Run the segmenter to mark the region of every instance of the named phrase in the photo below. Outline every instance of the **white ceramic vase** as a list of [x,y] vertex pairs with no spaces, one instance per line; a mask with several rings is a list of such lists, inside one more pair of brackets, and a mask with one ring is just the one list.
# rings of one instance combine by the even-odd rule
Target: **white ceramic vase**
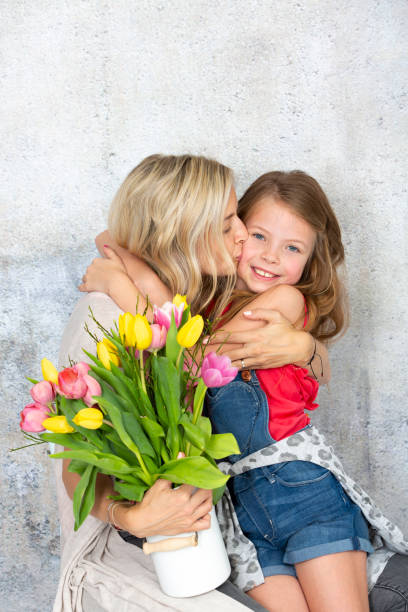
[[[228,579],[231,569],[214,508],[211,512],[211,527],[206,530],[197,532],[198,536],[198,544],[180,549],[160,552],[152,552],[151,555],[161,589],[167,595],[178,598],[195,596],[213,590]],[[170,538],[170,536],[157,535],[146,538],[148,543],[154,543]],[[178,534],[177,538],[187,537],[195,535],[191,534]]]

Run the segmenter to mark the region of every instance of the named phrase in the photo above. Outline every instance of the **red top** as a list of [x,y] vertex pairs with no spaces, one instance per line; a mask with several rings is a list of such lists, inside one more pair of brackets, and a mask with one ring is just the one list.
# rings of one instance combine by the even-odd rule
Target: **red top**
[[[309,424],[311,418],[303,411],[316,409],[318,405],[315,401],[319,386],[316,380],[310,376],[307,369],[290,364],[281,367],[259,370],[255,370],[261,387],[267,398],[269,410],[269,432],[273,439],[278,441],[295,433]],[[307,308],[305,300],[305,315],[303,327],[305,327],[308,317]],[[230,309],[228,305],[224,312]]]
[[260,385],[267,398],[269,410],[269,431],[273,439],[278,441],[291,435],[308,425],[310,421],[310,417],[303,410],[313,410],[319,406],[314,401],[318,391],[318,382],[311,377],[306,369],[289,364],[278,368],[258,370],[256,372]]

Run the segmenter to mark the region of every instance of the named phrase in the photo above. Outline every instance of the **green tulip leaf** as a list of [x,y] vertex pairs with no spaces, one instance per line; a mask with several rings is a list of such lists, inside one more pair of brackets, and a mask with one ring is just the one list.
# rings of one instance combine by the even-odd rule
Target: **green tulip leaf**
[[137,463],[137,459],[133,453],[123,444],[116,432],[110,428],[112,430],[105,435],[110,444],[111,448],[109,452],[113,454],[117,455],[126,461],[130,465],[134,465]]
[[188,452],[188,456],[199,456],[203,454],[203,451],[193,445],[191,445],[189,450]]
[[181,420],[181,426],[183,427],[187,440],[196,447],[202,451],[206,448],[206,445],[209,438],[197,425],[194,425],[187,420]]
[[113,375],[117,377],[123,384],[126,388],[128,392],[130,398],[132,398],[133,402],[137,405],[139,404],[140,400],[139,396],[137,392],[137,387],[132,379],[125,375],[119,367],[113,363],[111,365],[111,371]]
[[211,436],[212,432],[212,427],[210,419],[208,417],[200,416],[198,420],[197,421],[197,425],[204,433],[207,437],[207,438]]
[[142,455],[142,458],[149,473],[152,474],[156,473],[159,468],[160,464],[147,455]]
[[142,416],[144,417],[140,417],[139,422],[146,433],[156,453],[156,457],[160,457],[161,448],[161,444],[160,439],[165,437],[165,433],[163,429],[160,424],[153,420],[148,417]]
[[190,305],[186,306],[188,307],[184,307],[183,311],[182,316],[179,327],[181,328],[189,319],[190,311]]
[[205,396],[206,390],[207,392],[207,387],[204,382],[201,377],[195,390],[194,398],[193,411],[193,423],[196,423],[198,419],[201,415]]
[[166,357],[161,356],[155,361],[156,375],[158,382],[161,395],[166,406],[170,425],[175,425],[178,421],[181,415],[180,402],[180,391],[179,376],[175,365]]
[[[163,427],[167,427],[169,421],[167,411],[162,397],[159,388],[157,379],[155,375],[153,375],[153,384],[155,407],[159,421]],[[157,373],[157,367],[155,362],[157,361],[157,356],[153,356],[152,367],[153,374]]]
[[92,450],[92,447],[89,442],[85,441],[79,433],[65,434],[52,433],[47,432],[39,435],[44,441],[56,444],[72,449],[79,449]]
[[153,458],[156,456],[154,447],[149,439],[146,435],[138,420],[134,415],[127,413],[122,413],[122,418],[124,426],[127,432],[135,443],[142,454],[146,454]]
[[213,489],[213,504],[215,505],[219,502],[223,495],[226,487],[225,483],[224,485],[215,489]]
[[128,410],[132,412],[134,410],[134,406],[137,405],[135,401],[134,396],[129,390],[125,383],[119,378],[111,371],[99,366],[91,365],[91,370],[111,386],[113,389],[120,397],[126,405]]
[[133,484],[122,482],[115,481],[114,487],[116,491],[122,495],[126,499],[137,501],[141,501],[147,488],[146,484],[142,482],[139,484]]
[[237,442],[235,438],[232,433],[226,433],[224,434],[213,434],[206,443],[205,450],[206,453],[215,459],[221,459],[232,454],[240,454],[240,450]]
[[218,488],[225,484],[230,477],[224,474],[217,468],[212,465],[206,458],[200,456],[198,457],[188,457],[171,461],[161,467],[158,473],[159,477],[169,480],[177,484],[189,484],[200,488],[209,489],[213,489]]
[[170,425],[167,432],[166,439],[166,443],[168,450],[169,448],[170,454],[172,459],[176,459],[177,456],[180,450],[180,434],[177,425]]
[[95,484],[98,471],[93,465],[88,465],[75,489],[73,497],[73,510],[75,521],[74,530],[76,531],[87,517],[93,506],[95,501]]
[[144,474],[140,468],[135,467],[131,474],[115,474],[115,476],[118,480],[122,481],[122,480],[134,485],[138,485],[140,482],[144,482],[145,487],[149,488],[152,484],[147,484],[144,478]]
[[97,452],[93,452],[82,450],[72,450],[49,455],[53,458],[58,458],[79,459],[97,467],[106,474],[121,474],[132,473],[134,470],[134,466],[130,466],[126,461],[114,455]]
[[171,319],[171,323],[167,333],[166,343],[165,347],[166,357],[174,364],[176,363],[178,355],[180,350],[180,346],[177,341],[177,332],[178,332],[175,321],[174,312],[172,312]]
[[155,417],[155,413],[148,395],[147,394],[138,381],[139,387],[138,392],[139,390],[139,411],[143,416],[147,416],[154,419]]
[[82,475],[87,467],[89,466],[89,464],[82,461],[72,459],[69,464],[67,468],[70,473],[76,473],[80,475]]
[[160,424],[153,420],[148,417],[141,417],[139,421],[146,433],[149,435],[150,439],[154,438],[158,438],[165,437],[165,432],[163,428]]
[[129,414],[129,412],[122,412],[122,417],[123,423],[127,432],[130,436],[140,451],[143,454],[153,458],[156,456],[154,448],[151,441],[145,433],[140,425],[139,421],[133,414]]
[[[147,439],[135,417],[127,413],[123,413],[113,404],[103,398],[98,398],[100,403],[108,412],[114,426],[121,440],[135,455],[137,458],[141,451],[140,449],[126,429],[123,421],[125,421],[127,427],[131,428],[132,436],[137,432],[137,439],[140,440],[147,441]],[[154,457],[154,450],[151,451],[145,453],[148,454],[152,451]],[[137,425],[134,424],[136,421]]]
[[[133,413],[138,415],[137,405],[136,405],[128,400],[124,399],[115,392],[106,381],[94,372],[93,373],[93,377],[98,381],[101,386],[102,390],[102,397],[107,400],[116,405],[123,411],[129,411]],[[98,399],[96,395],[96,399]]]

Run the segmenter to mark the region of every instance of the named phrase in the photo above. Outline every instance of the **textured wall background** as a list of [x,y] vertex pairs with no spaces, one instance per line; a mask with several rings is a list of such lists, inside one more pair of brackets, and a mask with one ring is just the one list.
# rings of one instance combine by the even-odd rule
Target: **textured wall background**
[[333,379],[329,391],[320,392],[321,407],[315,420],[328,436],[349,469],[393,519],[408,531],[407,361],[405,352],[408,339],[406,162],[407,156],[406,39],[408,12],[405,0],[319,0],[294,1],[237,0],[233,2],[170,0],[97,0],[47,1],[1,1],[1,70],[0,74],[2,163],[0,170],[2,286],[1,290],[2,404],[0,415],[2,438],[0,607],[8,612],[50,610],[58,575],[58,525],[51,463],[42,447],[11,454],[9,448],[22,445],[18,413],[30,398],[24,376],[40,376],[39,360],[44,355],[56,362],[59,339],[78,295],[76,287],[94,252],[93,237],[104,227],[110,200],[125,175],[143,156],[155,152],[194,152],[216,157],[235,168],[239,193],[259,174],[270,169],[302,168],[318,178],[329,195],[343,227],[348,259],[348,282],[353,320],[347,336],[332,349]]

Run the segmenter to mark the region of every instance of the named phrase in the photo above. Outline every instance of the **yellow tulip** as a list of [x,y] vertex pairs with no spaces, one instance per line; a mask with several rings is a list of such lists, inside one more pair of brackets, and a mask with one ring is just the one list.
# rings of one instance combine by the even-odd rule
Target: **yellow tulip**
[[179,345],[185,348],[190,348],[196,343],[200,336],[203,330],[204,322],[203,318],[200,315],[196,315],[181,327],[177,334],[177,341]]
[[97,343],[97,353],[98,357],[106,369],[111,370],[110,362],[112,362],[119,367],[120,361],[116,351],[116,347],[111,341],[104,337],[104,340]]
[[126,313],[119,315],[119,333],[122,340],[126,346],[135,346],[136,339],[135,332],[135,317],[131,313],[127,312]]
[[101,411],[97,409],[93,408],[86,408],[78,411],[78,412],[72,420],[77,425],[83,427],[87,429],[97,429],[101,427],[103,420],[103,415]]
[[116,356],[119,359],[117,348],[113,342],[109,339],[105,337],[104,337],[102,341],[106,346],[110,352]]
[[51,382],[55,384],[58,384],[58,372],[54,365],[53,366],[52,362],[45,358],[44,357],[41,361],[41,367],[44,380]]
[[45,419],[42,423],[43,427],[50,431],[54,433],[71,433],[75,431],[73,427],[69,423],[64,415],[57,416],[51,417]]
[[173,299],[173,305],[174,303],[177,307],[184,303],[185,307],[186,309],[188,305],[186,299],[186,295],[184,295],[176,294]]
[[135,334],[136,339],[135,342],[136,349],[143,351],[149,347],[152,341],[152,331],[149,323],[145,315],[136,314],[134,318],[135,320],[134,326]]

